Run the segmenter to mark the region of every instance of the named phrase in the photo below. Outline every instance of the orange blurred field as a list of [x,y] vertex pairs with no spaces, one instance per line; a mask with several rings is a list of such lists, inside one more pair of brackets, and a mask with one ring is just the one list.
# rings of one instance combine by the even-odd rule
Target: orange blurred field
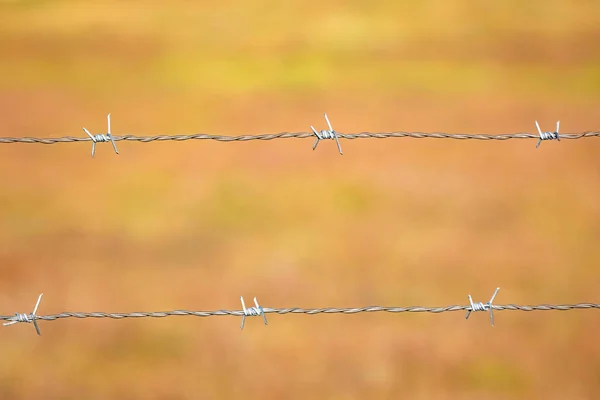
[[[312,138],[228,143],[201,141],[141,143],[120,141],[118,157],[107,142],[98,144],[95,158],[90,157],[91,144],[0,144],[0,315],[30,311],[39,293],[45,293],[39,313],[240,309],[239,295],[249,304],[255,295],[264,307],[442,306],[487,300],[499,285],[497,304],[526,304],[599,302],[600,220],[600,138],[544,142],[536,149],[534,139],[491,142],[422,139],[344,140],[342,157],[331,140],[312,151]],[[589,1],[350,1],[222,2],[23,1],[0,1],[0,136],[84,136],[83,125],[95,134],[106,131],[106,114],[112,113],[112,133],[142,135],[204,133],[235,135],[325,129],[324,111],[339,132],[409,131],[492,134],[535,131],[535,119],[548,131],[560,120],[562,133],[600,129],[600,3]],[[497,312],[493,329],[486,313],[475,313],[466,322],[463,313],[424,314],[268,315],[269,326],[252,317],[241,332],[238,317],[41,321],[41,337],[27,324],[0,328],[0,400],[9,399],[501,399],[592,399],[600,397],[600,311]]]

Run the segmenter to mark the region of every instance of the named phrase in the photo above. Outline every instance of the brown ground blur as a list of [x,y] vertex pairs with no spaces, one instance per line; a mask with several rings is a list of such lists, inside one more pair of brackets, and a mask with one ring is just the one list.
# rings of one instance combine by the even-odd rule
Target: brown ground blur
[[[104,142],[91,159],[89,142],[58,145],[0,144],[0,313],[29,312],[40,292],[45,292],[40,314],[74,311],[130,312],[135,311],[240,309],[239,295],[249,303],[255,295],[264,307],[338,307],[466,304],[469,292],[476,301],[487,301],[496,286],[501,287],[496,303],[524,304],[598,302],[600,219],[600,138],[544,142],[536,151],[534,139],[493,142],[400,139],[343,141],[344,156],[339,156],[333,142],[324,142],[313,152],[311,139],[237,143],[202,141],[148,143],[118,142],[119,156]],[[0,136],[83,136],[82,125],[95,133],[105,132],[107,113],[112,112],[113,134],[210,133],[231,135],[324,129],[323,111],[340,132],[409,130],[481,133],[534,132],[536,119],[549,131],[559,118],[563,133],[600,129],[600,3],[592,1],[283,1],[155,2],[91,1],[0,1]],[[493,329],[486,314],[444,314],[270,315],[268,328],[257,318],[248,319],[243,332],[235,317],[116,320],[72,319],[41,323],[41,338],[25,323],[0,329],[0,399],[446,399],[591,399],[600,397],[600,311],[526,313],[498,312]]]

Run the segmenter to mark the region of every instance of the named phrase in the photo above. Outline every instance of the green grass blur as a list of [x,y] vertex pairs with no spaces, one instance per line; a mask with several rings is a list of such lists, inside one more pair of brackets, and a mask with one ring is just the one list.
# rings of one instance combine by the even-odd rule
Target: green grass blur
[[[118,141],[118,157],[107,143],[100,143],[92,160],[90,143],[0,145],[0,313],[29,312],[39,293],[45,292],[40,314],[74,311],[130,312],[135,311],[240,309],[239,295],[249,303],[255,295],[264,307],[339,307],[467,304],[467,294],[484,303],[499,285],[498,304],[598,302],[600,219],[600,139],[545,141],[536,151],[534,139],[499,142],[401,139],[343,141],[344,157],[330,140],[311,150],[313,139],[231,143],[204,141],[136,143]],[[138,135],[204,133],[235,135],[324,129],[324,111],[339,132],[406,130],[481,133],[535,132],[535,119],[548,131],[560,120],[563,133],[599,130],[600,109],[600,3],[592,1],[288,1],[221,2],[28,1],[0,1],[0,136],[84,136],[81,126],[97,134],[106,131],[106,114],[111,113],[113,133]],[[595,311],[531,313],[497,312],[493,329],[486,314],[445,314],[269,315],[269,327],[250,317],[243,332],[234,317],[106,320],[72,319],[40,323],[42,337],[26,324],[0,328],[0,399],[362,399],[366,398],[455,399],[591,399],[600,397],[600,314]]]

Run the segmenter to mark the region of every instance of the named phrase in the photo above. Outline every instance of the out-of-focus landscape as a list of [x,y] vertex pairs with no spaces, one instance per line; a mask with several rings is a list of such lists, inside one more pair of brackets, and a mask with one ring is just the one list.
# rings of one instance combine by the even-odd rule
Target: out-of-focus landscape
[[[501,287],[495,304],[558,304],[600,301],[600,138],[544,142],[536,149],[536,140],[468,141],[430,139],[342,140],[343,157],[332,141],[324,141],[312,152],[313,138],[227,143],[204,141],[138,143],[118,141],[119,156],[109,143],[99,143],[92,159],[90,142],[59,144],[0,144],[0,315],[30,312],[40,292],[45,294],[38,313],[241,309],[239,296],[267,307],[443,306],[468,303],[467,295],[486,303],[496,287]],[[324,111],[340,133],[407,131],[492,134],[535,131],[536,119],[544,130],[553,130],[558,119],[565,134],[600,129],[600,1],[300,1],[139,2],[89,1],[0,1],[0,137],[85,137],[82,126],[94,133],[106,133],[106,114],[112,113],[112,134],[148,135],[201,133],[231,135],[306,131],[325,128]],[[0,328],[0,399],[8,399],[427,399],[591,399],[600,397],[600,311],[496,312],[494,328],[487,313],[474,313],[467,321],[462,311],[439,314],[268,315],[268,327],[258,318],[248,318],[242,332],[239,317],[136,319],[71,319],[40,323],[41,338],[29,323]]]

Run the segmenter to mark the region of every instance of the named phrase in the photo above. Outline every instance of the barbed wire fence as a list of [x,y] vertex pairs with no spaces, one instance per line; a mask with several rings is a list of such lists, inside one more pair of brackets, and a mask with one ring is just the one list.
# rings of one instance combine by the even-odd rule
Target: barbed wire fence
[[[40,295],[32,313],[16,313],[11,316],[0,316],[0,320],[8,321],[5,326],[21,323],[33,323],[37,333],[40,334],[37,320],[52,321],[67,318],[108,318],[113,319],[136,318],[162,318],[170,316],[186,316],[205,317],[230,315],[242,317],[241,328],[242,330],[247,316],[262,316],[267,325],[266,313],[285,314],[349,314],[379,312],[400,313],[435,313],[465,311],[467,320],[471,312],[489,311],[491,325],[494,325],[494,310],[527,311],[546,311],[553,310],[564,311],[580,309],[600,309],[600,304],[586,303],[555,305],[546,304],[536,305],[494,305],[493,302],[499,290],[498,287],[488,303],[474,302],[469,294],[469,305],[454,305],[443,307],[426,307],[418,306],[396,307],[373,306],[354,308],[326,308],[314,309],[292,308],[262,308],[254,297],[255,306],[246,308],[242,297],[242,310],[193,311],[181,310],[149,312],[115,313],[93,312],[66,312],[52,315],[38,316],[37,311],[43,295]],[[131,135],[112,136],[110,114],[107,115],[108,129],[107,134],[91,134],[87,129],[83,128],[88,137],[72,137],[44,138],[24,137],[18,138],[0,137],[0,144],[21,143],[51,144],[92,141],[92,157],[94,156],[96,143],[111,142],[115,152],[119,154],[116,141],[136,141],[144,143],[158,141],[213,140],[225,142],[315,137],[313,151],[321,140],[331,139],[336,141],[339,153],[343,154],[339,138],[348,139],[373,138],[379,139],[392,138],[427,138],[473,140],[538,139],[536,148],[545,140],[577,139],[593,137],[600,137],[600,131],[588,131],[580,133],[559,134],[559,120],[554,132],[543,132],[536,121],[538,135],[527,133],[519,133],[492,135],[484,134],[453,134],[437,132],[430,133],[418,132],[393,132],[344,134],[334,131],[326,113],[325,118],[329,129],[318,131],[311,125],[312,133],[308,132],[231,136],[200,134],[180,135],[135,136]]]
[[167,135],[143,136],[127,135],[115,136],[111,134],[110,115],[108,113],[108,132],[104,134],[91,134],[87,129],[83,128],[88,137],[78,137],[68,136],[52,138],[20,137],[0,137],[0,144],[24,143],[33,144],[55,144],[83,142],[92,142],[92,156],[94,155],[96,143],[111,142],[117,155],[116,141],[132,141],[145,143],[159,141],[213,140],[223,142],[240,142],[256,140],[265,141],[269,140],[297,138],[301,139],[314,137],[316,139],[313,146],[313,151],[321,140],[331,139],[337,142],[339,153],[343,154],[339,139],[346,139],[350,140],[359,139],[413,138],[420,139],[424,138],[466,140],[501,141],[512,139],[538,139],[537,148],[543,140],[578,139],[596,137],[600,137],[600,131],[587,131],[579,133],[573,133],[559,134],[559,121],[554,132],[542,132],[536,120],[536,126],[538,130],[538,135],[524,132],[492,135],[488,134],[454,134],[439,132],[381,132],[341,133],[334,130],[326,114],[325,118],[329,129],[319,131],[312,127],[312,132],[285,132],[268,134],[229,136],[205,134]]
[[265,325],[268,325],[266,314],[272,313],[281,315],[292,314],[305,314],[309,315],[326,314],[349,314],[382,312],[393,313],[429,313],[438,314],[446,312],[466,311],[466,320],[472,312],[489,311],[491,325],[494,326],[494,316],[493,311],[521,311],[525,312],[542,311],[563,311],[600,309],[600,304],[594,303],[562,304],[518,305],[512,304],[498,305],[492,304],[500,288],[497,288],[488,303],[474,302],[469,294],[469,305],[453,305],[442,307],[428,307],[418,306],[396,307],[372,306],[353,308],[319,308],[315,309],[293,308],[268,308],[260,306],[254,297],[255,306],[247,308],[241,296],[242,310],[191,311],[187,310],[160,311],[152,312],[109,313],[101,312],[66,312],[50,315],[36,315],[43,294],[40,295],[33,311],[28,314],[15,313],[11,316],[0,316],[0,320],[8,321],[5,326],[21,323],[33,323],[37,333],[40,335],[40,331],[36,321],[55,321],[60,319],[73,318],[81,319],[88,318],[104,319],[104,318],[121,320],[127,318],[163,318],[173,316],[211,317],[216,316],[233,316],[242,317],[240,329],[244,328],[245,318],[252,316],[262,316]]

